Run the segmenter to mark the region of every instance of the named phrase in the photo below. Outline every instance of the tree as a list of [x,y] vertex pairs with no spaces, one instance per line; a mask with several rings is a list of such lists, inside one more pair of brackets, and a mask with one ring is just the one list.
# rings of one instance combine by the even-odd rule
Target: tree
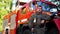
[[2,31],[2,27],[3,23],[2,25],[3,21],[3,17],[9,13],[10,11],[10,6],[12,2],[12,0],[0,0],[0,31]]

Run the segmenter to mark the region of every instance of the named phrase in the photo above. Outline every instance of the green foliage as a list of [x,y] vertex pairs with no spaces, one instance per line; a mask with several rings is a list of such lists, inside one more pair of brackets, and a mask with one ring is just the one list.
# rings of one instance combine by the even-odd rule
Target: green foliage
[[26,12],[25,8],[24,10],[23,8],[22,14],[25,14]]
[[3,21],[3,17],[9,13],[10,11],[10,7],[12,0],[0,0],[0,33],[2,31],[2,27],[3,23],[2,25]]

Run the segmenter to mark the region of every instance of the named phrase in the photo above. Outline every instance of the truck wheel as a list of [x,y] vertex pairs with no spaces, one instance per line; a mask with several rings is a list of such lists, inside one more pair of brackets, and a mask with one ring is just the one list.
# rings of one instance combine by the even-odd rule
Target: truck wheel
[[32,32],[28,29],[26,30],[24,30],[23,34],[32,34]]
[[48,31],[48,34],[58,34],[58,30],[56,28],[52,28],[52,29]]
[[17,32],[16,34],[23,34],[21,32]]
[[16,29],[16,34],[22,34],[22,32],[19,28],[17,31]]
[[7,28],[5,34],[8,34],[8,30]]

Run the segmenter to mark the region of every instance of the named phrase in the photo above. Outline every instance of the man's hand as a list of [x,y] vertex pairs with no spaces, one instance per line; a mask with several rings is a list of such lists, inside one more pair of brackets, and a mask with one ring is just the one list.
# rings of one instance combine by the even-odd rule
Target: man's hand
[[41,20],[42,25],[45,21],[46,20]]
[[32,28],[31,30],[33,33],[34,29],[34,28]]

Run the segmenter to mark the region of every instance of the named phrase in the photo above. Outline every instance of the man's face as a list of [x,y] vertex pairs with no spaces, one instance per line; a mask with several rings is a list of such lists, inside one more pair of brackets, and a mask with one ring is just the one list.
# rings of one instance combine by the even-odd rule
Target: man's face
[[38,7],[37,3],[35,6]]
[[43,13],[42,12],[42,7],[38,7],[37,12],[39,14]]
[[38,5],[36,3],[35,8],[38,8]]
[[39,11],[41,12],[42,11],[42,7],[39,7]]

